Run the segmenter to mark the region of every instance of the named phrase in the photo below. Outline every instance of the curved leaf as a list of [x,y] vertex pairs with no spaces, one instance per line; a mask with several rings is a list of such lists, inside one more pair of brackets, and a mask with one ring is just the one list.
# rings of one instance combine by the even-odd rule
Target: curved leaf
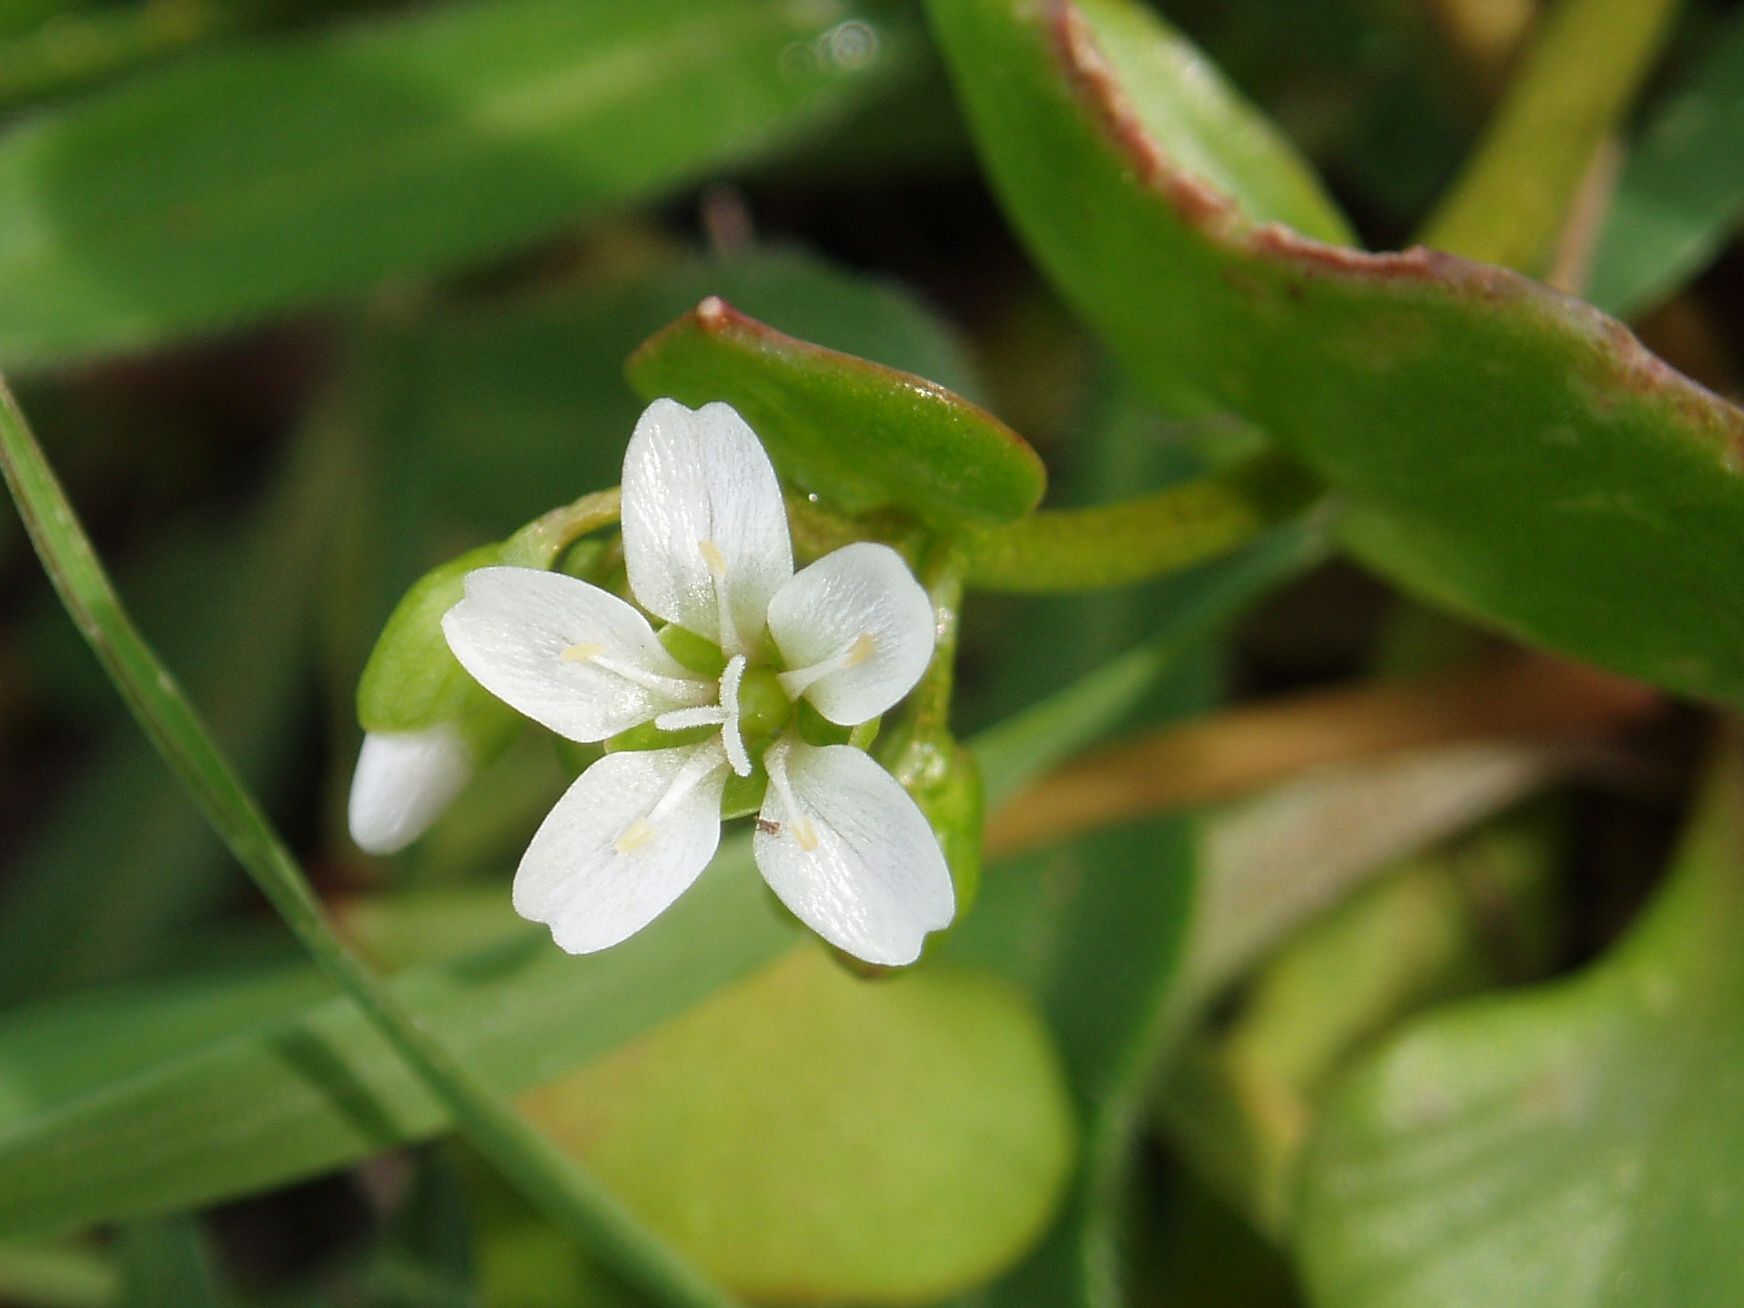
[[[1655,359],[1616,321],[1520,276],[1425,250],[1377,256],[1319,243],[1277,225],[1260,225],[1231,197],[1176,162],[1222,148],[1213,136],[1177,141],[1120,78],[1139,61],[1106,53],[1116,29],[1094,18],[1129,1],[932,0],[931,11],[989,169],[1024,237],[1057,284],[1110,338],[1152,390],[1181,406],[1231,408],[1253,419],[1347,496],[1346,540],[1364,560],[1449,606],[1529,639],[1684,692],[1744,701],[1744,432],[1744,415]],[[1179,44],[1167,28],[1127,16],[1117,39]],[[1144,64],[1157,77],[1170,65],[1159,56]]]
[[1737,1110],[1744,1074],[1744,769],[1734,751],[1720,767],[1672,879],[1636,930],[1588,973],[1534,993],[1485,999],[1422,1021],[1379,1050],[1331,1099],[1306,1162],[1296,1247],[1315,1301],[1347,1308],[1617,1308],[1732,1302],[1744,1278],[1744,1122]]
[[668,395],[693,406],[720,399],[733,404],[757,431],[784,478],[854,514],[892,506],[910,511],[926,522],[946,528],[1000,523],[1020,518],[1038,503],[1046,483],[1041,461],[1022,438],[991,415],[933,382],[787,336],[711,297],[643,344],[626,365],[631,384],[647,399]]

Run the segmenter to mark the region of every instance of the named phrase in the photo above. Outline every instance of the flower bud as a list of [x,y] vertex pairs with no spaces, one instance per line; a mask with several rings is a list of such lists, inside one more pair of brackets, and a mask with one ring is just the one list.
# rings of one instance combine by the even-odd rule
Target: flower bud
[[439,625],[443,614],[463,597],[463,579],[469,571],[501,562],[503,546],[490,544],[435,568],[414,584],[394,610],[365,667],[358,691],[358,716],[367,733],[354,776],[349,807],[349,825],[354,842],[371,854],[397,852],[421,835],[460,793],[476,770],[496,757],[511,741],[523,719],[471,679],[451,653]]

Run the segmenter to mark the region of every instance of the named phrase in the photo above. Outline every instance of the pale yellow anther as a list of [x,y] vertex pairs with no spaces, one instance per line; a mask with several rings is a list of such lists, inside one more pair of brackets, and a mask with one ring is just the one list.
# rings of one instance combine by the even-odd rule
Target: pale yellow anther
[[841,666],[845,668],[855,667],[867,660],[875,652],[875,643],[870,633],[862,633],[853,643],[843,657]]
[[560,657],[561,661],[568,663],[588,661],[605,652],[605,645],[591,643],[570,645],[562,651]]
[[655,834],[655,828],[645,820],[637,819],[628,826],[617,840],[614,847],[619,854],[627,854],[643,844]]
[[724,578],[727,568],[726,561],[719,547],[711,539],[703,539],[698,542],[698,548],[712,576],[718,580]]
[[802,849],[808,852],[814,851],[820,843],[816,829],[809,819],[802,816],[790,824],[796,838]]

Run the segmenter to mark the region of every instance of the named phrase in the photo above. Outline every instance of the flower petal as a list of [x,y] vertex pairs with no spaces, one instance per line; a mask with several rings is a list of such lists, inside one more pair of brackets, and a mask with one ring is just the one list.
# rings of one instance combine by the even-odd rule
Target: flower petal
[[815,747],[800,743],[780,743],[766,757],[772,781],[754,840],[754,854],[762,875],[783,903],[821,937],[868,963],[905,965],[918,959],[925,934],[950,924],[955,912],[954,891],[945,859],[925,816],[893,777],[861,750],[843,745]]
[[513,886],[513,906],[523,917],[550,925],[556,944],[570,953],[591,953],[618,943],[646,926],[696,880],[715,852],[720,836],[720,800],[727,772],[726,759],[717,743],[700,746],[609,754],[588,768],[551,810],[523,856]]
[[696,677],[666,653],[646,619],[628,603],[595,586],[563,574],[518,567],[488,567],[465,575],[465,597],[443,616],[442,627],[450,648],[464,668],[487,690],[523,714],[573,741],[601,741],[670,710],[709,702],[715,693],[713,683]]
[[[651,403],[639,420],[626,452],[623,475],[622,525],[625,561],[632,593],[648,611],[718,643],[729,655],[746,651],[760,635],[770,597],[793,573],[791,542],[780,488],[773,468],[751,428],[729,405],[715,401],[695,411],[664,397]],[[722,609],[730,611],[732,631],[722,632]]]
[[855,726],[886,711],[912,689],[925,670],[934,648],[935,622],[930,600],[900,555],[886,545],[862,542],[840,548],[803,569],[775,594],[767,612],[770,631],[789,668],[782,681],[791,694],[803,693],[824,717],[840,725]]
[[361,849],[374,854],[395,854],[421,835],[462,791],[474,772],[470,754],[457,729],[444,723],[424,731],[397,733],[366,733],[350,790],[348,818],[352,839]]

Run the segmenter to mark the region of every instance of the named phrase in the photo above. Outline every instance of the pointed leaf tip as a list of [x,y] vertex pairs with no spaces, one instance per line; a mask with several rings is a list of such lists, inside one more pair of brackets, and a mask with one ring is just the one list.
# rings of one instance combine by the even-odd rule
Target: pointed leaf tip
[[625,371],[633,387],[647,400],[667,395],[693,407],[720,399],[734,406],[755,429],[785,480],[851,513],[900,508],[934,526],[951,529],[1013,521],[1033,509],[1045,488],[1045,470],[1024,439],[988,412],[929,380],[791,337],[736,310],[719,296],[708,296],[690,312],[651,337],[629,359]]

